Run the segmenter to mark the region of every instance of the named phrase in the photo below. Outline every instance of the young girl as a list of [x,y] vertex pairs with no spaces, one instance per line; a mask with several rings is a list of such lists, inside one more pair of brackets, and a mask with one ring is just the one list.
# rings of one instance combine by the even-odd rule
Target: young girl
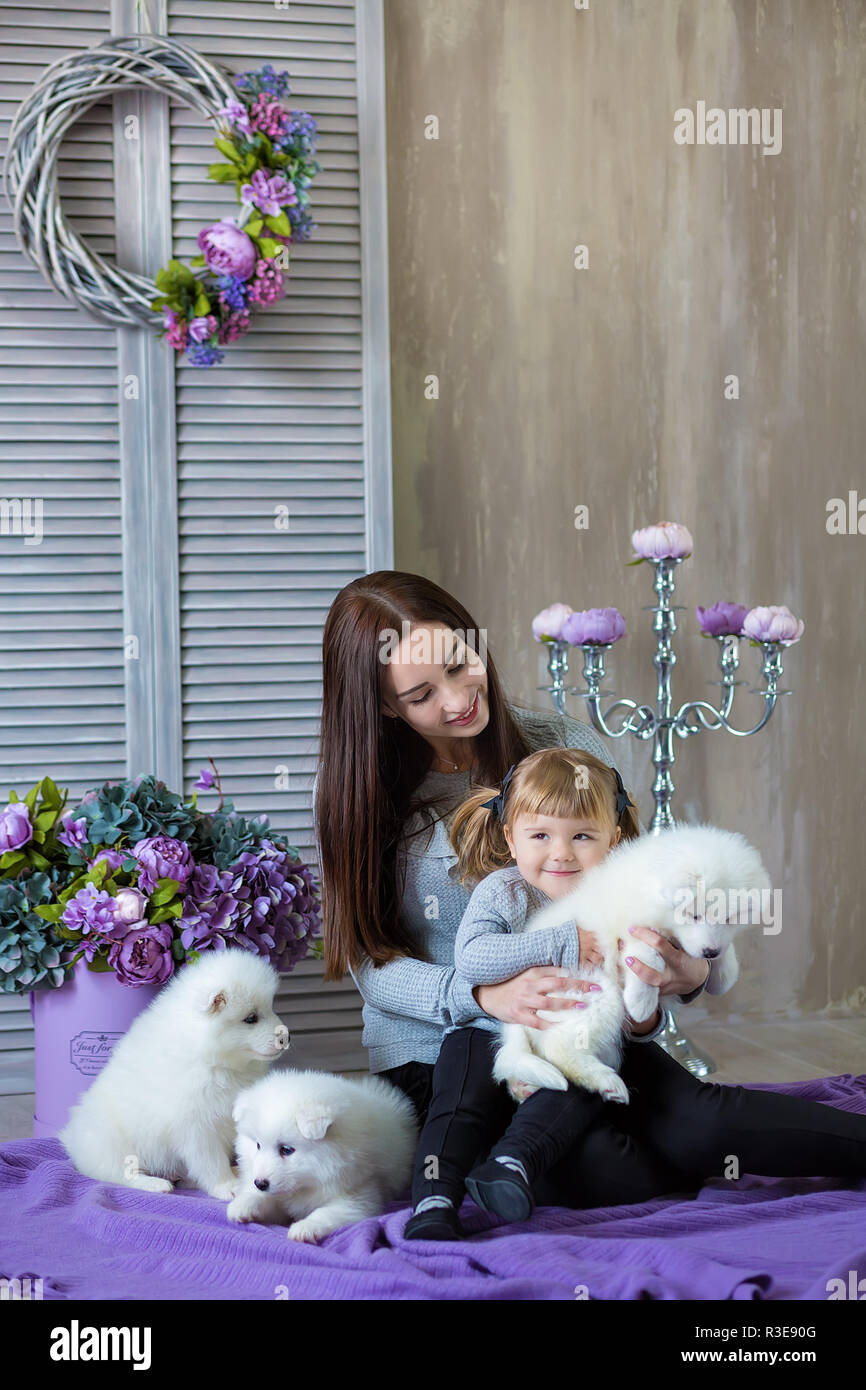
[[[501,959],[491,935],[521,931],[529,917],[550,901],[565,895],[622,840],[640,835],[638,816],[617,772],[587,752],[553,747],[533,753],[507,772],[498,795],[481,788],[457,810],[450,831],[460,882],[477,882],[454,943],[456,972],[483,985],[501,981]],[[493,1058],[499,1038],[496,1020],[481,1014],[467,1026],[447,1028],[433,1075],[433,1095],[417,1149],[412,1194],[414,1213],[405,1229],[407,1238],[452,1239],[461,1234],[457,1217],[465,1186],[478,1205],[513,1221],[528,1218],[534,1207],[531,1184],[574,1144],[597,1113],[604,1099],[569,1083],[567,1091],[531,1089],[485,1162],[469,1171],[489,1135]],[[581,962],[599,958],[593,935],[579,930]]]

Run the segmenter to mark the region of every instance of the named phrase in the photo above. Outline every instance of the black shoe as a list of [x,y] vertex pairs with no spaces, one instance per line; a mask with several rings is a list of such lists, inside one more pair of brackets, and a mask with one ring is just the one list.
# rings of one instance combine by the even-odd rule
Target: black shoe
[[473,1170],[466,1180],[466,1188],[475,1203],[484,1210],[498,1215],[510,1222],[524,1221],[530,1217],[536,1205],[530,1185],[519,1172],[491,1158]]
[[463,1238],[464,1233],[460,1224],[458,1214],[452,1206],[444,1207],[438,1206],[412,1214],[404,1230],[404,1238],[449,1241],[459,1240]]

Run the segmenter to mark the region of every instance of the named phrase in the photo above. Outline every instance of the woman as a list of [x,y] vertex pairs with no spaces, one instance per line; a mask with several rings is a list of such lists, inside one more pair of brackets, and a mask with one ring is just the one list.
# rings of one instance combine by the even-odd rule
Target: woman
[[[590,988],[579,976],[579,937],[573,923],[557,929],[556,948],[544,959],[531,959],[532,936],[502,937],[503,982],[474,986],[454,973],[454,938],[470,895],[448,873],[457,862],[448,840],[447,821],[474,783],[498,786],[507,769],[536,748],[557,745],[582,748],[613,765],[595,731],[568,717],[509,706],[481,631],[459,602],[427,579],[398,571],[380,571],[351,582],[336,596],[323,635],[323,702],[315,810],[322,882],[326,980],[351,973],[364,999],[364,1041],[372,1070],[393,1081],[411,1097],[423,1122],[444,1028],[484,1013],[503,1021],[545,1028],[535,1011],[573,1007],[573,1001],[548,998],[552,990]],[[643,1201],[674,1191],[697,1191],[708,1176],[728,1176],[732,1154],[743,1172],[780,1176],[824,1174],[860,1176],[866,1171],[866,1117],[780,1094],[702,1082],[691,1075],[654,1042],[667,1020],[661,1008],[653,1019],[630,1028],[620,1072],[631,1093],[630,1105],[603,1104],[585,1136],[534,1188],[536,1201],[578,1207]],[[713,963],[693,959],[649,928],[637,926],[635,934],[652,943],[665,963],[660,970],[630,960],[640,978],[685,1001],[714,988]],[[490,1143],[502,1133],[515,1106],[499,1087],[490,1106]],[[522,966],[507,977],[517,950]]]

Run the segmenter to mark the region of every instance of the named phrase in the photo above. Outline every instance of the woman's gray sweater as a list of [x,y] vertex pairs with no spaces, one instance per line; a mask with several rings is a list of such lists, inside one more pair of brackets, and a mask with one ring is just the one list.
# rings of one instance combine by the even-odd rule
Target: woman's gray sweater
[[[401,918],[429,960],[398,958],[376,968],[368,959],[350,972],[364,1000],[362,1041],[369,1051],[369,1068],[373,1074],[411,1061],[435,1063],[445,1029],[470,1024],[495,1028],[498,1022],[481,1010],[472,992],[479,985],[504,981],[534,965],[556,965],[578,975],[579,941],[574,922],[530,934],[496,934],[489,945],[498,962],[495,981],[488,971],[474,979],[455,970],[455,938],[472,892],[450,876],[458,860],[450,845],[447,826],[458,805],[471,793],[469,771],[452,774],[430,771],[418,788],[419,797],[445,797],[443,814],[430,832],[402,841],[400,852],[406,871]],[[584,749],[612,767],[613,759],[593,728],[568,716],[510,707],[532,750],[555,746]],[[415,817],[406,823],[407,832],[423,824]]]

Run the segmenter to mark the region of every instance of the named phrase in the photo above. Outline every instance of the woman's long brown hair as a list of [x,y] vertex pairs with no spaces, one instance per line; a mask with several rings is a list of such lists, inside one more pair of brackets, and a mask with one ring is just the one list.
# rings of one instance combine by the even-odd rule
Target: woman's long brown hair
[[468,611],[441,587],[423,577],[399,571],[378,571],[353,581],[339,592],[328,614],[323,635],[323,699],[315,815],[320,857],[325,980],[339,979],[366,956],[378,966],[400,956],[423,958],[422,949],[399,918],[404,883],[398,881],[398,845],[406,819],[420,809],[425,829],[433,821],[432,802],[418,802],[413,795],[434,760],[433,747],[403,720],[382,713],[383,633],[402,630],[402,623],[441,623],[458,633],[485,660],[490,721],[474,741],[478,781],[496,786],[511,765],[531,751],[507,704],[495,666],[485,645],[479,652],[478,628]]

